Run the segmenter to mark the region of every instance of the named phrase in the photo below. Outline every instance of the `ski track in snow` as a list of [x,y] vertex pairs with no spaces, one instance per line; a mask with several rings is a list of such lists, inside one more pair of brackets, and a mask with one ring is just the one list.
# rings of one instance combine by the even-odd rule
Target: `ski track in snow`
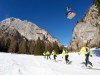
[[[73,61],[72,62],[71,64],[65,64],[64,58],[62,59],[62,56],[60,55],[57,56],[57,62],[56,62],[53,60],[48,60],[46,59],[42,56],[26,55],[22,54],[18,54],[4,53],[0,53],[0,75],[81,75],[79,74],[84,75],[99,75],[100,73],[100,57],[98,57],[94,55],[94,56],[90,58],[90,60],[93,64],[94,65],[93,69],[83,69],[81,66],[85,65],[81,63],[83,63],[85,58],[84,59],[84,55],[78,55],[78,53],[70,53],[69,56],[69,60]],[[53,59],[52,55],[51,58]],[[62,61],[60,61],[58,60],[62,60]]]

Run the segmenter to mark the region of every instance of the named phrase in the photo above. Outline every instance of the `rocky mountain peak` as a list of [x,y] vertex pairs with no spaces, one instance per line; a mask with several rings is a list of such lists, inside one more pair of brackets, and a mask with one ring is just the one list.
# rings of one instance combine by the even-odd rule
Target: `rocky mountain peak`
[[45,30],[41,28],[35,24],[31,22],[29,22],[26,20],[23,21],[17,18],[8,18],[0,22],[0,52],[5,52],[18,53],[33,54],[38,55],[42,55],[44,51],[45,51],[49,50],[51,53],[52,49],[53,49],[57,50],[55,51],[59,53],[60,51],[60,47],[62,47],[62,44],[55,38],[51,35]]
[[54,41],[58,42],[59,45],[61,45],[61,44],[57,39],[52,36],[45,30],[39,27],[35,24],[31,22],[26,21],[28,20],[23,20],[23,21],[17,18],[15,18],[11,17],[13,18],[8,18],[0,22],[0,28],[5,31],[8,32],[9,32],[14,29],[16,30],[23,36],[29,40],[37,40],[38,38],[38,37],[42,40],[47,40],[51,42],[56,42]]
[[96,47],[100,47],[100,15],[98,14],[98,10],[96,5],[92,5],[84,15],[82,20],[78,21],[75,26],[73,30],[73,36],[71,41],[70,42],[69,46],[68,46],[70,50],[76,50],[76,51],[78,50],[83,46]]

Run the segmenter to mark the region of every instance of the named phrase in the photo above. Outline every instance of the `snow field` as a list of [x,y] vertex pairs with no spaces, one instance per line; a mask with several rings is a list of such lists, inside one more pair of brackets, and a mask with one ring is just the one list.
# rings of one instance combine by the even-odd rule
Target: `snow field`
[[78,55],[78,53],[69,53],[69,60],[73,61],[72,62],[71,64],[65,64],[64,57],[63,59],[61,55],[57,55],[57,61],[56,63],[53,59],[53,56],[51,56],[51,59],[53,60],[48,60],[43,57],[45,56],[36,56],[32,55],[18,54],[4,53],[0,53],[0,75],[81,75],[79,74],[84,75],[99,75],[100,73],[100,57],[97,57],[94,53],[93,57],[90,57],[90,61],[92,62],[94,66],[93,69],[84,69],[80,66],[85,65],[81,63],[83,63],[85,58],[84,55],[80,54],[82,55]]

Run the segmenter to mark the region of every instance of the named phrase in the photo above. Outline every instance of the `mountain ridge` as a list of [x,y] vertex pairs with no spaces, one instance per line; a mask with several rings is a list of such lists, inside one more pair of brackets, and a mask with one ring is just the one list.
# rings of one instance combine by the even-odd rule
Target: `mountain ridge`
[[[3,29],[7,28],[6,31],[9,31],[10,29],[15,29],[18,30],[18,31],[22,36],[25,36],[28,40],[37,40],[39,36],[42,41],[44,38],[43,37],[45,37],[45,39],[49,40],[50,42],[54,42],[55,41],[59,42],[60,45],[62,44],[55,38],[47,30],[43,29],[38,26],[37,25],[31,22],[29,22],[27,20],[24,20],[23,21],[17,18],[14,18],[12,17],[12,18],[8,18],[2,21],[1,22],[0,26],[7,26],[2,28]],[[11,28],[9,29],[9,28]],[[33,30],[35,30],[33,31]],[[21,25],[21,26],[20,26]],[[7,27],[8,27],[8,28]],[[49,38],[48,38],[49,37]]]
[[45,30],[39,27],[35,24],[31,22],[29,22],[26,20],[23,21],[19,19],[15,18],[8,18],[0,22],[0,51],[3,52],[10,52],[17,53],[34,54],[38,54],[42,55],[43,53],[43,51],[45,51],[49,50],[51,52],[54,48],[59,54],[59,49],[60,51],[59,47],[63,46],[60,42]]
[[89,48],[94,47],[100,47],[100,15],[98,14],[98,10],[96,5],[94,4],[93,4],[84,15],[82,19],[76,23],[76,24],[73,30],[72,36],[72,40],[70,42],[69,47],[68,45],[69,50],[78,51],[81,47],[86,46],[91,47]]

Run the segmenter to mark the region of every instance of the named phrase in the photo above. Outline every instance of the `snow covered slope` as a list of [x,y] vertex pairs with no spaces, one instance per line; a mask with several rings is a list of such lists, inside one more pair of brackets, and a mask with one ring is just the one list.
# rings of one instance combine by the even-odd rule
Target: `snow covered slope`
[[[78,55],[78,53],[70,53],[69,58],[72,62],[72,64],[65,64],[64,58],[63,60],[61,57],[61,55],[58,55],[57,57],[57,61],[59,62],[56,62],[52,60],[47,60],[42,56],[26,55],[18,54],[4,53],[0,53],[0,75],[100,75],[100,57],[94,56],[90,58],[90,61],[94,64],[94,68],[92,69],[84,69],[80,66],[84,65],[82,63],[84,60],[84,56],[82,55]],[[51,57],[52,59],[52,56]],[[61,60],[63,61],[60,61]]]

